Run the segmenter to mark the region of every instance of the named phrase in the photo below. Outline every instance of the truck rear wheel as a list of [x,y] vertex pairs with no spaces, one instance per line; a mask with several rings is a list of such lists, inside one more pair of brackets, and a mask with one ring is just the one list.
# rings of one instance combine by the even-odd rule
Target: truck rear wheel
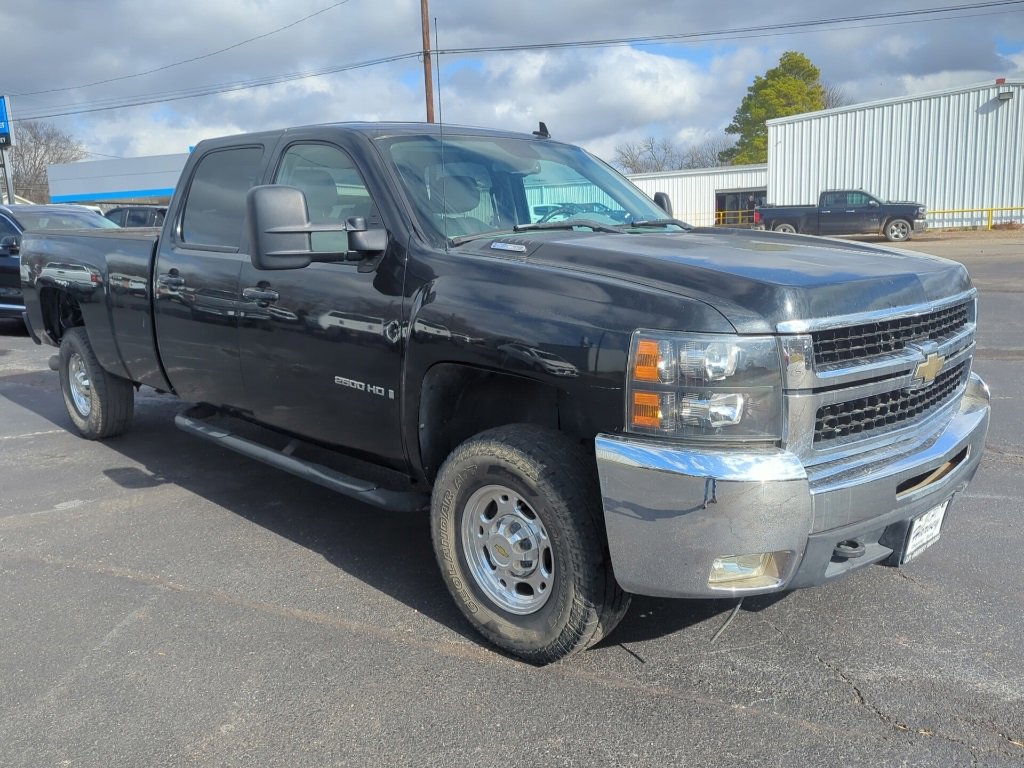
[[629,597],[614,580],[606,543],[596,472],[581,448],[559,433],[528,425],[511,425],[484,432],[460,445],[443,464],[433,491],[431,522],[434,548],[446,585],[466,618],[484,637],[503,649],[531,663],[549,663],[595,644],[615,627],[628,609]]
[[774,226],[773,230],[777,232],[789,234],[796,234],[797,230],[795,226],[789,223],[782,222],[784,223],[779,223]]
[[61,340],[58,359],[58,367],[62,392],[67,411],[77,430],[87,439],[103,439],[121,434],[129,428],[133,417],[134,391],[131,382],[111,374],[100,366],[83,327],[75,327],[66,330]]
[[909,240],[913,231],[909,222],[903,219],[894,219],[885,224],[884,234],[887,240],[891,242],[899,242]]

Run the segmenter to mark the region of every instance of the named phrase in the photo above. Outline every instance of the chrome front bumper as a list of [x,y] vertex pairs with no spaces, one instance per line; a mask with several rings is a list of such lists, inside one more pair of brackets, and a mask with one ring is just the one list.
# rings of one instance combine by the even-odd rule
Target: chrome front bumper
[[[774,592],[823,583],[866,564],[899,559],[911,520],[963,490],[976,471],[982,457],[990,413],[988,387],[972,373],[958,409],[940,433],[911,452],[853,481],[817,488],[798,456],[780,449],[706,448],[603,434],[596,437],[596,452],[610,552],[616,578],[622,589],[636,594],[696,598]],[[775,584],[755,587],[708,585],[715,558],[770,552],[787,553]],[[843,510],[855,510],[851,523],[816,532],[815,519],[843,520]],[[857,557],[834,556],[837,544],[850,541],[861,543],[864,551]]]

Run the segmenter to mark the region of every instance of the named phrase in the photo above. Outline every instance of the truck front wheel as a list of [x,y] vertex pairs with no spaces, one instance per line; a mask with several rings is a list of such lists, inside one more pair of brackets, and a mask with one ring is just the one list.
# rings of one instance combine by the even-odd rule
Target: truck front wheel
[[797,230],[795,226],[789,223],[782,222],[784,223],[779,223],[774,226],[773,230],[777,232],[789,234],[796,234]]
[[431,520],[433,545],[446,584],[463,614],[478,631],[497,646],[531,663],[549,663],[595,644],[614,628],[628,609],[629,597],[614,580],[603,529],[601,505],[593,462],[572,441],[557,432],[528,425],[511,425],[487,431],[461,444],[443,464],[433,490]]
[[75,327],[66,330],[61,340],[58,359],[58,365],[61,387],[67,411],[77,430],[87,439],[101,439],[115,436],[124,432],[130,427],[133,415],[134,393],[131,382],[113,375],[100,366],[83,327]]
[[891,242],[899,242],[909,240],[912,234],[912,227],[908,221],[901,219],[894,219],[885,224],[884,234],[887,240]]

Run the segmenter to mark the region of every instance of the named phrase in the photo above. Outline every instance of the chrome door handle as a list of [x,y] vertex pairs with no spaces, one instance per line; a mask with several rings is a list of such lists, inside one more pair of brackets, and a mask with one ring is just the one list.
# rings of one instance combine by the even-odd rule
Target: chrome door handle
[[247,287],[242,292],[242,297],[247,300],[254,301],[277,301],[279,298],[279,293],[273,290],[256,288],[257,287]]

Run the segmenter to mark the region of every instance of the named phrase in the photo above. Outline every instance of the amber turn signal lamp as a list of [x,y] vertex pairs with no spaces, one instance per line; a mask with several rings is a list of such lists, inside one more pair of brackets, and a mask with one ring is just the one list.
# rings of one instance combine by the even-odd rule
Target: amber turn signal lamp
[[656,382],[660,381],[660,374],[659,365],[661,358],[658,341],[653,340],[642,340],[638,342],[633,374],[636,381]]
[[661,427],[661,416],[660,397],[658,393],[646,392],[633,392],[632,422],[634,427],[643,427],[657,429]]

